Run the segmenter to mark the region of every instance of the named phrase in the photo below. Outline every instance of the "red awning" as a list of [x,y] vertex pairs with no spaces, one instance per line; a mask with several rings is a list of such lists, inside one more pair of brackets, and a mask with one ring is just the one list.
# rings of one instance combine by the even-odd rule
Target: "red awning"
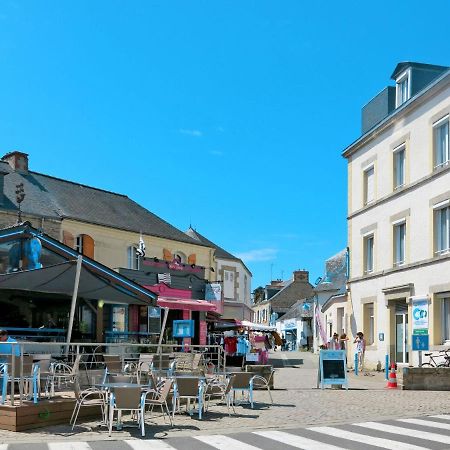
[[161,307],[166,308],[177,310],[202,311],[212,312],[216,311],[216,306],[213,304],[205,300],[198,300],[192,299],[176,298],[158,297],[157,301],[157,305]]

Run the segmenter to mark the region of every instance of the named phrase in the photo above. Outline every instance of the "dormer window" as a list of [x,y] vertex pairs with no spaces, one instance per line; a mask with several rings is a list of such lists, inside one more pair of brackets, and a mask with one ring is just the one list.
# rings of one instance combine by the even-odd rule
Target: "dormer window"
[[410,98],[411,92],[410,74],[410,70],[407,70],[400,75],[396,80],[396,107],[398,107],[404,103]]

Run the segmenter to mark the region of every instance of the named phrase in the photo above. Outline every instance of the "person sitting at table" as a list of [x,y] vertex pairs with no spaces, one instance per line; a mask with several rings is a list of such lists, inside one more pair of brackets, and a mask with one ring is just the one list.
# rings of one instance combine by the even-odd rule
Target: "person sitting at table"
[[6,330],[0,330],[0,362],[5,360],[6,359],[2,356],[5,355],[13,355],[13,351],[15,356],[20,356],[20,348],[18,344],[14,346],[10,344],[18,342],[14,339],[8,336],[8,331]]

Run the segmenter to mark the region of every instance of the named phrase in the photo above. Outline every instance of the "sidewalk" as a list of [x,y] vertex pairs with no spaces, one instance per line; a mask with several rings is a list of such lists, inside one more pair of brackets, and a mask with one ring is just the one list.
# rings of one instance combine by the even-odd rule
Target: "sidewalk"
[[[450,406],[447,393],[431,391],[406,391],[385,389],[384,373],[375,373],[371,376],[349,374],[349,390],[317,389],[317,370],[318,356],[304,352],[271,352],[271,358],[275,366],[279,367],[275,375],[275,388],[272,392],[275,405],[270,405],[267,391],[255,391],[255,410],[246,405],[236,406],[236,415],[228,416],[226,405],[213,405],[201,421],[196,417],[180,414],[175,415],[175,425],[173,429],[160,418],[147,418],[146,439],[157,437],[161,438],[193,435],[230,433],[260,429],[276,429],[302,427],[317,425],[333,425],[364,421],[413,417],[436,414],[450,414]],[[107,440],[108,436],[106,429],[96,427],[97,422],[79,424],[72,433],[68,424],[38,429],[34,431],[17,433],[0,431],[0,443],[37,442],[60,441],[65,439],[75,441]],[[111,440],[121,440],[140,437],[137,428],[126,428],[122,431],[114,431]]]

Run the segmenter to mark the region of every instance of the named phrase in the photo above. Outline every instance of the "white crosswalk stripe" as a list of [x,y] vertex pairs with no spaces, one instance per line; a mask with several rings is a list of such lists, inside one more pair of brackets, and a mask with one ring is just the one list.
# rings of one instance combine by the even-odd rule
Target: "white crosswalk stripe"
[[446,420],[450,421],[450,415],[433,415],[428,417],[434,418]]
[[419,419],[413,419],[397,419],[396,422],[401,422],[418,425],[441,429],[450,430],[450,424]]
[[399,426],[395,426],[382,423],[370,422],[363,423],[358,423],[354,425],[384,432],[389,433],[400,435],[413,437],[442,443],[446,444],[450,444],[450,436],[445,436],[440,434],[416,430],[409,428],[404,428]]
[[414,445],[391,440],[383,438],[374,437],[370,437],[370,442],[368,436],[363,434],[348,431],[331,427],[314,427],[309,430],[321,433],[331,436],[345,439],[358,442],[365,443],[369,441],[371,445],[377,446],[385,449],[396,450],[422,450],[426,447],[422,447]]
[[276,431],[259,431],[253,433],[275,441],[281,443],[289,445],[306,450],[337,450],[342,448],[336,446],[324,443],[304,437],[292,434],[286,432]]
[[130,446],[134,450],[150,450],[171,449],[176,449],[163,440],[153,439],[151,440],[125,440],[124,442]]
[[92,450],[88,443],[86,442],[65,442],[62,441],[58,442],[52,442],[47,444],[49,450]]
[[[357,444],[361,444],[361,448],[368,444],[382,449],[401,450],[422,450],[437,443],[445,444],[445,448],[450,448],[450,436],[441,433],[445,430],[450,430],[450,415],[432,415],[425,418],[412,418],[398,419],[389,424],[377,422],[367,422],[351,424],[358,427],[358,432],[350,431],[339,426],[320,426],[297,429],[295,433],[289,430],[256,430],[251,433],[259,438],[263,448],[282,448],[287,445],[304,450],[344,450],[348,447],[352,448]],[[197,448],[200,442],[219,450],[261,450],[257,443],[253,445],[241,441],[238,434],[226,435],[216,434],[185,437],[182,442],[178,439],[132,439],[117,442],[119,450],[183,450],[187,448]],[[89,442],[66,441],[46,442],[47,450],[93,450],[97,444],[91,446]],[[16,443],[0,444],[0,450],[16,450]],[[380,438],[364,433],[368,429],[381,433]],[[420,431],[413,426],[422,426],[429,427],[431,431]],[[407,437],[421,439],[412,443],[405,442]],[[339,444],[332,438],[340,438]],[[22,450],[24,446],[19,444],[18,450]]]
[[203,436],[196,436],[195,439],[199,440],[217,449],[222,450],[260,450],[259,448],[242,442],[224,435],[207,435]]

